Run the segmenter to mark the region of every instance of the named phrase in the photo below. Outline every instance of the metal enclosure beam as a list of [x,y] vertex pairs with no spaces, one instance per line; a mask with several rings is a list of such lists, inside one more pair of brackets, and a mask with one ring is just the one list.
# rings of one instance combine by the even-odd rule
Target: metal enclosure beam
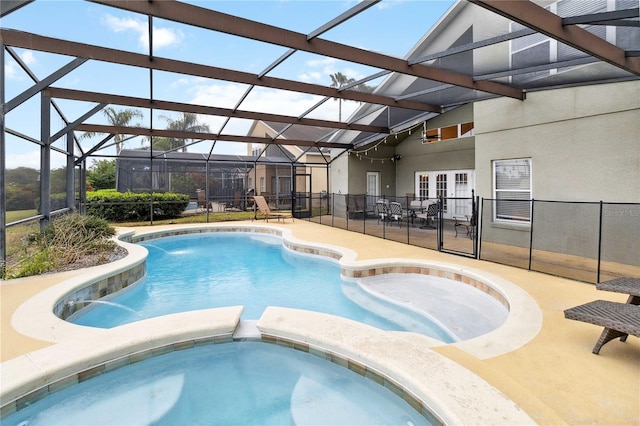
[[150,58],[146,55],[47,37],[31,33],[5,29],[0,29],[0,37],[6,45],[28,49],[71,56],[86,58],[112,63],[188,75],[203,77],[232,82],[330,97],[422,111],[440,112],[440,107],[419,102],[407,101],[396,101],[392,98],[353,90],[340,91],[330,87],[265,76],[260,78],[255,74],[158,57]]
[[74,146],[74,135],[72,130],[67,133],[67,146],[66,169],[66,207],[73,211],[76,209],[75,202],[75,194],[76,190],[75,177]]
[[0,18],[1,18],[26,5],[34,1],[35,0],[2,0],[0,3]]
[[50,181],[51,175],[50,171],[51,157],[50,137],[51,117],[51,99],[43,93],[41,95],[41,138],[42,144],[40,148],[40,209],[39,214],[43,215],[41,222],[41,227],[44,227],[50,221],[51,205],[51,194]]
[[[87,124],[81,124],[75,129],[79,131],[102,133],[123,134],[143,136],[165,137],[181,139],[188,139],[215,140],[233,142],[251,143],[260,144],[275,144],[275,141],[267,137],[257,137],[194,132],[169,130],[163,129],[151,129],[135,127],[115,126]],[[323,148],[351,148],[352,144],[344,144],[332,142],[319,142],[307,140],[281,139],[277,139],[277,145],[308,146]]]
[[89,0],[92,2],[177,22],[198,27],[312,53],[409,75],[503,96],[524,100],[524,94],[522,90],[499,83],[489,81],[477,82],[471,76],[424,65],[409,65],[405,60],[318,38],[308,40],[307,35],[238,17],[176,1],[149,2],[126,0]]
[[[4,273],[6,269],[6,190],[5,174],[6,168],[6,145],[5,122],[5,117],[4,108],[0,108],[0,278],[4,279]],[[4,105],[5,99],[5,45],[0,41],[0,105]]]
[[352,124],[341,122],[317,119],[305,118],[275,114],[199,105],[150,99],[82,91],[72,89],[50,88],[46,92],[53,98],[64,99],[115,105],[162,110],[168,111],[189,112],[200,114],[252,120],[273,121],[284,123],[349,130],[378,133],[388,133],[389,129],[385,127],[368,125]]

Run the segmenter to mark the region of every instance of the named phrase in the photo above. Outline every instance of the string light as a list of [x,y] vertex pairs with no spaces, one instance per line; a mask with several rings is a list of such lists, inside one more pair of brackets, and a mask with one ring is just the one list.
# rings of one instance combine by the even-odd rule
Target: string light
[[[379,161],[383,164],[385,160],[389,160],[393,162],[401,160],[401,156],[396,154],[391,157],[382,158],[368,157],[369,151],[373,149],[373,151],[378,152],[378,146],[381,144],[387,144],[388,135],[384,137],[384,138],[373,145],[361,150],[354,150],[348,151],[349,155],[353,152],[361,161],[363,157],[364,158],[370,160],[372,162]],[[410,136],[413,130],[419,127],[423,127],[423,140],[426,133],[426,122],[416,125],[411,128],[403,130],[408,132]],[[395,132],[394,137],[397,141],[398,137],[398,133],[403,133],[401,132]]]

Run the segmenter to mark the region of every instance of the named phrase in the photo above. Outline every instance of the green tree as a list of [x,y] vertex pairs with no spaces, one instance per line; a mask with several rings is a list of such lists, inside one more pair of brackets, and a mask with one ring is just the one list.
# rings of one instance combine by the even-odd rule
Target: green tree
[[66,193],[66,168],[64,167],[51,170],[50,175],[50,190],[52,194],[61,193]]
[[[349,78],[341,72],[337,72],[334,74],[329,74],[332,81],[331,87],[339,89],[347,85],[354,83],[356,79]],[[363,92],[369,93],[373,91],[373,87],[368,85],[364,83],[361,83],[353,87],[353,90]],[[339,121],[341,121],[341,112],[342,98],[336,98],[339,103]]]
[[19,210],[28,210],[36,208],[36,200],[39,194],[40,183],[39,180],[39,171],[35,169],[27,167],[19,167],[12,169],[5,170],[6,185],[5,189],[6,195],[6,207],[8,211]]
[[33,185],[38,183],[39,177],[39,171],[35,169],[27,167],[16,167],[18,168],[10,169],[6,169],[6,180],[8,186],[13,184],[20,185]]
[[[135,118],[142,118],[143,116],[139,110],[135,109],[126,109],[118,111],[111,107],[107,107],[102,111],[108,120],[110,125],[115,126],[129,126],[131,121]],[[126,135],[124,134],[115,134],[114,139],[117,154],[119,154],[122,148],[122,143]],[[96,132],[85,132],[81,138],[90,138],[95,136]],[[135,124],[134,126],[139,126],[139,124]]]
[[173,147],[176,143],[173,138],[165,137],[161,137],[157,136],[152,138],[152,143],[153,150],[162,151],[170,151],[178,146]]
[[[355,82],[355,79],[349,78],[341,72],[337,72],[334,74],[330,74],[330,76],[332,83],[330,87],[334,88],[339,89],[351,83]],[[341,121],[341,113],[342,99],[337,97],[339,104],[339,121]]]
[[87,182],[92,186],[94,190],[109,189],[116,189],[116,160],[102,160],[98,161],[94,160],[87,171]]
[[[196,113],[182,112],[181,117],[176,120],[174,120],[169,117],[163,117],[167,122],[167,130],[183,131],[207,133],[210,132],[209,125],[199,122]],[[182,152],[188,151],[186,145],[190,139],[174,138],[169,138],[171,141],[171,149],[176,149],[181,148]],[[154,138],[154,147],[155,149],[158,143]]]

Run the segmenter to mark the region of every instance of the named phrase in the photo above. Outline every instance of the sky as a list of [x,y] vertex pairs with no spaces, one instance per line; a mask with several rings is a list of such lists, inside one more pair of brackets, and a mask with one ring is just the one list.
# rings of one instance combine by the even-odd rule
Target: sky
[[[37,0],[1,19],[0,26],[57,38],[145,54],[149,53],[147,18],[141,15],[79,0]],[[152,88],[147,70],[89,60],[53,84],[58,87],[140,97],[221,107],[234,108],[247,89],[247,85],[154,71]],[[449,0],[384,0],[324,34],[321,38],[397,57],[404,57],[454,2]],[[153,19],[153,55],[258,74],[289,49],[159,19]],[[198,6],[307,34],[356,5],[357,1],[341,0],[306,1],[301,0],[221,1],[188,1]],[[273,77],[330,86],[330,75],[339,72],[357,80],[375,73],[378,69],[302,52],[297,52],[267,75]],[[299,116],[319,101],[321,97],[265,88],[254,88],[242,103],[239,109]],[[35,96],[5,115],[6,127],[35,139],[40,140],[39,96]],[[39,80],[44,78],[74,59],[37,51],[13,49]],[[6,135],[6,168],[23,166],[39,168],[39,145]],[[12,58],[5,54],[5,101],[11,100],[34,83]],[[246,135],[251,123],[247,120],[232,119],[223,129],[224,118],[199,115],[198,119],[216,133]],[[178,119],[178,113],[142,110],[143,117],[131,124],[166,129],[167,119]],[[56,100],[68,121],[73,121],[96,105],[74,101]],[[307,117],[338,120],[338,102],[330,99]],[[247,144],[218,142],[213,152],[217,154],[247,154]],[[342,102],[342,118],[348,117],[358,106],[358,102]],[[57,113],[52,113],[51,134],[64,127],[64,122]],[[139,148],[148,142],[143,138],[134,138],[126,142],[125,148]],[[190,152],[210,152],[211,141],[189,147]],[[107,124],[104,114],[99,112],[85,122],[94,124]],[[64,155],[53,152],[52,169],[64,165]],[[99,135],[92,139],[80,140],[85,150],[105,136]],[[115,155],[115,148],[111,147],[99,152],[107,155]],[[67,144],[62,137],[53,145],[62,148]],[[376,86],[382,79],[367,83]]]

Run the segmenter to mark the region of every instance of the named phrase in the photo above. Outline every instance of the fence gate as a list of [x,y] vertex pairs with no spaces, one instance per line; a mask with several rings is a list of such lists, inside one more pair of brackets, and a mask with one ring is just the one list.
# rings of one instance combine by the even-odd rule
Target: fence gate
[[[438,249],[443,252],[470,257],[477,258],[478,248],[477,227],[478,221],[478,199],[472,192],[472,196],[467,198],[439,198],[438,203],[437,230],[438,228]],[[449,218],[445,218],[443,206],[455,206],[454,214]]]
[[311,178],[311,174],[297,174],[294,176],[292,196],[292,215],[296,218],[308,218],[312,216],[311,207],[312,209],[312,197]]

